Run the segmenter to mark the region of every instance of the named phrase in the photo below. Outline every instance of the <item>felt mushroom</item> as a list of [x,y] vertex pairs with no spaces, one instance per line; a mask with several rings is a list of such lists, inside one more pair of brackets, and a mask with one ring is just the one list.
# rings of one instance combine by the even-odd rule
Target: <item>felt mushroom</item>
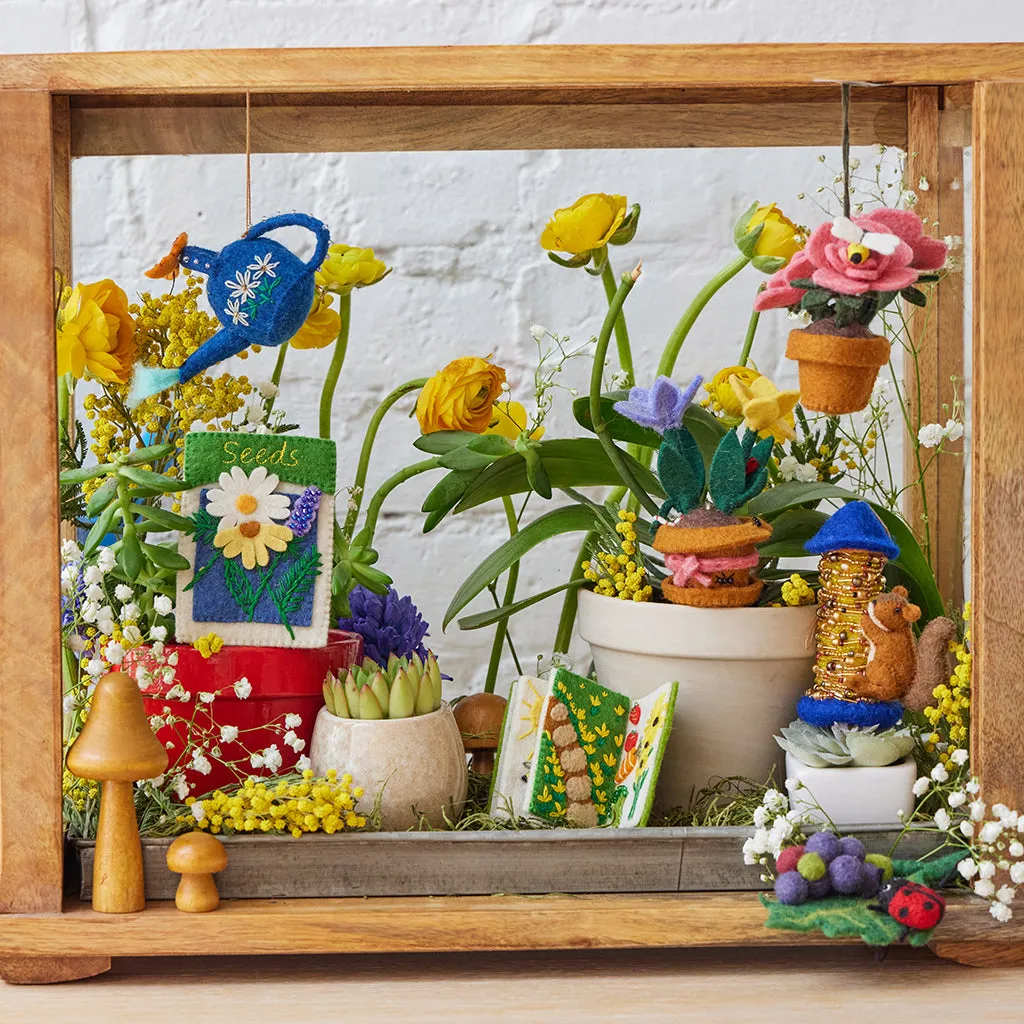
[[66,765],[69,772],[77,777],[102,782],[102,789],[95,850],[92,905],[94,910],[104,913],[129,913],[144,909],[145,903],[142,857],[133,793],[133,782],[152,778],[167,770],[168,754],[151,730],[136,681],[125,672],[112,672],[97,682],[85,726],[68,751]]
[[454,707],[454,715],[461,734],[465,751],[472,753],[470,768],[479,774],[490,774],[493,770],[496,751],[505,713],[506,699],[493,693],[476,693],[459,700]]
[[175,898],[176,907],[180,911],[190,913],[202,913],[216,910],[219,904],[219,896],[213,874],[223,870],[227,865],[227,856],[224,844],[210,834],[196,831],[177,837],[168,849],[166,857],[168,869],[181,875]]

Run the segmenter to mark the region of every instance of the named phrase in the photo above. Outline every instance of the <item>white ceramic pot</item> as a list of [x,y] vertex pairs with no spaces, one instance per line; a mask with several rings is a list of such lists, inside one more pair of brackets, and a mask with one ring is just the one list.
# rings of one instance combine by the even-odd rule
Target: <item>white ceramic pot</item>
[[389,831],[401,831],[416,826],[422,816],[435,828],[444,827],[444,814],[454,821],[461,812],[466,798],[468,781],[466,757],[460,733],[450,706],[444,701],[439,709],[429,714],[400,719],[366,720],[339,718],[323,707],[317,716],[310,747],[311,768],[320,777],[333,768],[338,774],[351,773],[354,785],[365,789],[359,804],[364,813],[373,807],[379,793],[382,829]]
[[787,752],[785,760],[787,785],[792,807],[807,813],[816,824],[825,825],[830,821],[840,828],[867,824],[902,825],[899,812],[909,815],[915,806],[913,786],[917,776],[917,767],[912,757],[885,767],[839,767],[817,768],[807,766]]
[[599,681],[635,699],[672,680],[679,684],[673,725],[656,790],[656,806],[661,809],[688,804],[692,795],[715,777],[738,775],[763,781],[782,757],[773,735],[795,718],[795,703],[812,682],[814,606],[773,608],[698,608],[665,603],[624,601],[580,590],[578,632],[590,645]]

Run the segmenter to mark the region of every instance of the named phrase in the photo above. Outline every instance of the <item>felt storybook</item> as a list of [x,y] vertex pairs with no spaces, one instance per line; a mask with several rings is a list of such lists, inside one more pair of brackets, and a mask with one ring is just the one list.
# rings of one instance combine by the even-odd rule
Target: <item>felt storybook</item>
[[547,681],[523,675],[513,685],[506,709],[493,776],[489,813],[494,817],[535,818],[586,827],[610,824],[620,827],[643,827],[649,816],[660,766],[671,728],[678,683],[669,683],[636,700],[559,667]]
[[176,634],[179,642],[190,643],[213,630],[229,645],[320,647],[327,643],[333,539],[336,450],[334,442],[318,438],[235,432],[190,432],[185,439],[184,478],[187,489],[181,495],[181,514],[194,520],[194,533],[180,535],[179,550],[192,568],[178,572]]

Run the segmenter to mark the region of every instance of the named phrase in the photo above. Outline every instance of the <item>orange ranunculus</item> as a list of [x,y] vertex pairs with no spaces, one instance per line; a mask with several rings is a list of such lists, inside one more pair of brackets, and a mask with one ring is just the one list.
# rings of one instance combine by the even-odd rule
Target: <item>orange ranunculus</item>
[[505,381],[505,370],[479,357],[462,357],[454,360],[427,381],[418,398],[416,413],[423,434],[450,430],[483,433],[488,429],[493,418],[493,408]]
[[134,320],[129,312],[127,296],[112,280],[106,279],[94,283],[76,285],[61,311],[57,340],[58,374],[70,373],[78,379],[87,373],[101,380],[113,383],[126,383],[130,378],[137,351]]

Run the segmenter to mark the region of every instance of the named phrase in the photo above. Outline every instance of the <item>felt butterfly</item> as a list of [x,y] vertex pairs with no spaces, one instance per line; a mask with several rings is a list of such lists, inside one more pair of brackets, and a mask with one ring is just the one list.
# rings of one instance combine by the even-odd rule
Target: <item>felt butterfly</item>
[[858,264],[867,259],[872,251],[883,255],[893,255],[902,240],[894,234],[866,231],[847,217],[837,217],[833,222],[831,232],[834,237],[850,243],[847,252],[847,257],[851,263]]

